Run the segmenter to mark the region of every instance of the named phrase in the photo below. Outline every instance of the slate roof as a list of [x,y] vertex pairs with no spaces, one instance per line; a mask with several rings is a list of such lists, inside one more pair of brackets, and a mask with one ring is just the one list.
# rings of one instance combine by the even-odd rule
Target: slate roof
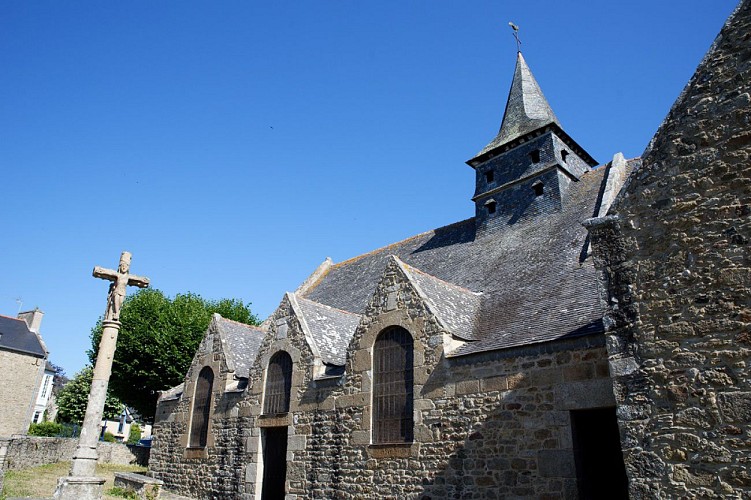
[[[248,379],[250,366],[254,361],[266,332],[260,328],[224,318],[216,312],[212,319],[219,335],[230,365],[230,369],[234,369],[235,377]],[[184,391],[184,382],[174,387],[161,391],[160,401],[174,400],[180,398]]]
[[560,127],[560,123],[551,108],[521,53],[518,51],[514,76],[510,90],[501,126],[498,135],[475,156],[478,157],[501,145],[505,144],[545,126],[554,123]]
[[184,383],[179,384],[179,385],[163,391],[162,390],[160,395],[159,400],[162,401],[172,400],[180,398],[184,391]]
[[431,306],[433,312],[453,335],[465,340],[477,340],[477,314],[480,309],[481,299],[481,294],[473,292],[467,289],[446,282],[412,267],[405,265],[413,282],[417,285]]
[[347,347],[360,321],[360,315],[341,310],[300,297],[296,295],[295,297],[300,308],[303,318],[320,354],[322,361],[327,364],[341,366],[345,364]]
[[235,375],[240,378],[247,378],[249,374],[249,369],[257,354],[264,336],[267,333],[259,327],[248,325],[221,317],[219,314],[214,314],[214,320],[222,340],[225,346],[225,352],[229,358],[228,360],[234,367]]
[[[561,211],[537,217],[523,217],[514,223],[510,221],[480,235],[475,234],[475,222],[473,218],[427,232],[335,265],[302,294],[307,299],[361,315],[391,255],[395,255],[409,266],[437,279],[474,292],[481,292],[474,333],[469,333],[467,317],[457,316],[452,326],[475,341],[465,344],[451,355],[458,355],[507,348],[603,331],[596,275],[591,259],[584,259],[588,248],[587,231],[580,223],[596,214],[606,168],[598,168],[584,174],[578,182],[572,182],[565,193]],[[455,303],[458,297],[449,295],[450,287],[440,288],[435,281],[415,273],[425,292],[436,305],[438,313],[450,318],[459,312]],[[459,301],[468,299],[466,294],[459,294]],[[637,163],[630,160],[629,169]]]
[[27,322],[23,320],[0,315],[0,349],[22,353],[41,358],[45,358],[47,354],[37,335],[29,330]]

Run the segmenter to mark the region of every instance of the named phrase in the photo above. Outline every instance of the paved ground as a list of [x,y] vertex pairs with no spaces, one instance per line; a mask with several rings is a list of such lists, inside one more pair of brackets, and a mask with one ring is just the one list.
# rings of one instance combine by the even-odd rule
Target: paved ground
[[182,496],[169,492],[165,490],[162,490],[159,498],[162,500],[194,500],[189,497]]
[[[193,500],[192,498],[178,495],[164,490],[163,489],[160,495],[160,500]],[[51,498],[45,498],[23,497],[7,497],[7,500],[54,500]]]

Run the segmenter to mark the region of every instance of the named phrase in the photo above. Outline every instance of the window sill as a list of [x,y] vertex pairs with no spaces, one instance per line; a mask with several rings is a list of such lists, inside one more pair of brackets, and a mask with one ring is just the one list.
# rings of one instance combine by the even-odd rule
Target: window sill
[[197,459],[206,458],[208,455],[206,447],[187,447],[184,452],[184,458],[189,459]]
[[417,457],[419,450],[419,443],[412,442],[410,443],[397,443],[375,444],[371,444],[367,446],[367,452],[370,457],[375,459],[384,458],[413,458]]

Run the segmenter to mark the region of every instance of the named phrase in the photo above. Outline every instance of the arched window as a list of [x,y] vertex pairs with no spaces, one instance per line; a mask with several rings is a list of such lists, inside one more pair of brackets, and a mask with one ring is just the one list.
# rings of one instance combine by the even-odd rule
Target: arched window
[[401,443],[413,441],[413,339],[408,331],[400,327],[389,327],[378,335],[374,345],[373,360],[373,443]]
[[204,367],[200,372],[196,385],[193,404],[193,410],[190,434],[189,446],[193,448],[201,448],[206,446],[211,405],[212,390],[214,375],[210,367]]
[[264,404],[264,414],[279,414],[288,412],[290,405],[291,380],[292,376],[292,360],[289,354],[284,351],[280,351],[273,355],[269,363],[267,371]]

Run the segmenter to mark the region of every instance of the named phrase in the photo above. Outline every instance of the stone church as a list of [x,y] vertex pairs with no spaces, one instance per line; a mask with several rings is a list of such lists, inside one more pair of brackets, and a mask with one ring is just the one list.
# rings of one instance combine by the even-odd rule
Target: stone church
[[468,162],[475,175],[475,216],[341,262],[324,261],[296,291],[285,294],[275,312],[258,328],[214,317],[182,385],[160,394],[149,469],[168,489],[201,498],[653,498],[751,495],[750,447],[751,391],[747,368],[751,358],[751,264],[748,251],[751,226],[751,0],[741,1],[640,160],[617,155],[606,165],[599,164],[564,130],[520,52],[499,133]]

